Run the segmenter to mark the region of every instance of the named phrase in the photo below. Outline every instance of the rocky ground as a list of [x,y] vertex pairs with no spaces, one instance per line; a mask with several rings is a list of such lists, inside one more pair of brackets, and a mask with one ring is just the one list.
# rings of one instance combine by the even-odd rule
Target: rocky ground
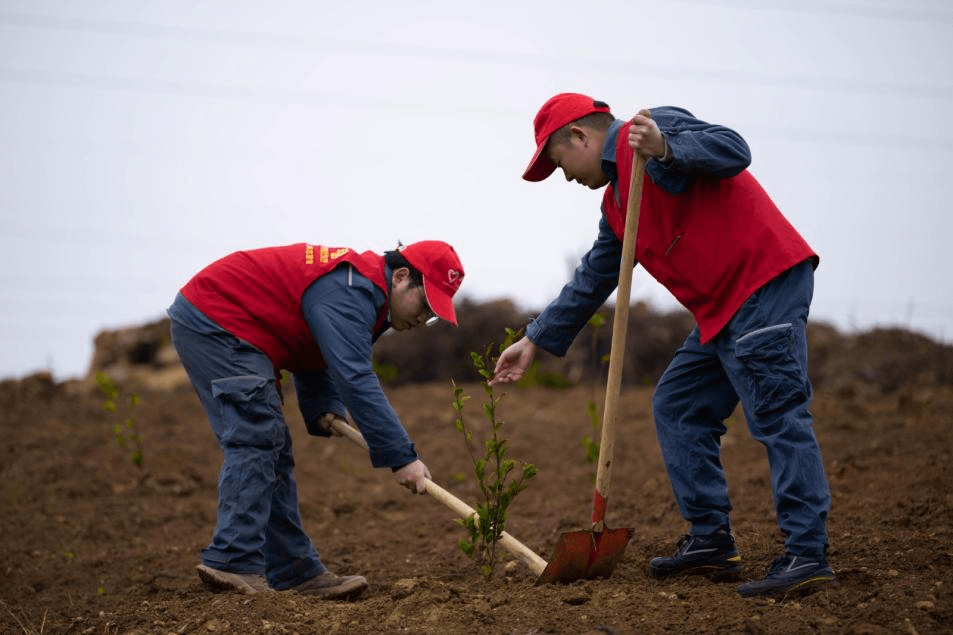
[[[895,331],[843,338],[827,330],[812,353],[821,362],[813,411],[833,494],[830,558],[840,584],[812,595],[771,600],[739,598],[732,585],[691,578],[660,582],[646,576],[649,558],[670,552],[686,527],[673,503],[650,418],[651,387],[627,384],[623,392],[608,517],[610,525],[635,529],[622,561],[609,579],[540,586],[522,562],[504,562],[488,581],[456,545],[465,535],[449,510],[429,497],[412,496],[345,440],[308,437],[290,391],[285,406],[294,441],[303,519],[326,563],[336,572],[365,574],[371,586],[357,601],[321,601],[288,593],[248,596],[210,592],[195,575],[198,551],[207,544],[214,521],[217,477],[221,455],[196,398],[172,362],[152,373],[115,373],[123,396],[140,394],[133,421],[143,437],[144,466],[138,469],[114,438],[115,415],[102,410],[103,396],[90,379],[56,383],[44,374],[0,383],[0,510],[0,630],[4,633],[517,633],[953,633],[953,389],[951,348]],[[533,463],[540,473],[512,504],[507,531],[547,559],[561,532],[586,528],[591,511],[594,466],[586,462],[581,438],[593,434],[586,411],[589,400],[603,400],[594,381],[566,388],[507,388],[500,409],[512,458]],[[473,505],[478,496],[466,444],[453,426],[452,392],[447,380],[385,387],[437,482]],[[764,450],[750,439],[739,411],[731,420],[722,450],[734,504],[733,524],[749,578],[757,577],[782,547],[774,519]],[[482,385],[469,381],[468,424],[485,434]]]

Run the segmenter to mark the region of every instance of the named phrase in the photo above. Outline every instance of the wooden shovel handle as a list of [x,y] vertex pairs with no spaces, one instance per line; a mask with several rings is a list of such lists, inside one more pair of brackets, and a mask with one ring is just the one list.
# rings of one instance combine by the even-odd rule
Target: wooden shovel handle
[[[538,577],[547,566],[546,561],[533,551],[504,531],[498,541],[501,546],[525,564]],[[466,518],[472,515],[476,518],[475,510],[458,498],[428,478],[426,484],[426,493],[452,510],[461,518]],[[336,418],[331,424],[332,431],[336,431],[357,445],[367,450],[368,446],[360,431]]]
[[[614,316],[605,404],[603,417],[598,466],[595,485],[594,508],[592,522],[594,531],[602,531],[605,525],[604,521],[611,477],[611,465],[613,457],[618,403],[624,361],[632,279],[634,265],[642,189],[645,167],[645,158],[637,152],[633,152],[633,161],[630,181],[617,295]],[[651,116],[648,110],[642,110],[639,114],[647,117]]]

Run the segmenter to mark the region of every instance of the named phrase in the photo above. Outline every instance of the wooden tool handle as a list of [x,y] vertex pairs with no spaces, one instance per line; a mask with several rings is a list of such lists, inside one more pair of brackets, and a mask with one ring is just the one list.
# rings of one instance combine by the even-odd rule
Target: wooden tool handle
[[[604,520],[611,477],[611,464],[613,459],[618,400],[620,391],[630,304],[630,295],[635,256],[642,188],[645,166],[645,158],[637,152],[633,152],[633,161],[630,181],[615,309],[606,395],[601,434],[599,457],[595,488],[593,519],[593,531],[602,531],[605,525]],[[649,111],[643,110],[639,114],[650,118]]]
[[[524,563],[538,577],[546,567],[547,563],[537,554],[511,536],[508,532],[504,531],[498,541],[501,546]],[[428,479],[426,483],[426,493],[445,505],[462,518],[466,518],[472,515],[476,521],[478,517],[474,509],[434,482]]]
[[[499,539],[499,544],[522,562],[538,577],[547,566],[546,561],[533,551],[504,531]],[[472,515],[476,518],[475,510],[458,498],[428,478],[426,484],[426,493],[452,510],[463,519]],[[332,431],[335,431],[366,450],[368,446],[360,431],[336,418],[331,424]]]

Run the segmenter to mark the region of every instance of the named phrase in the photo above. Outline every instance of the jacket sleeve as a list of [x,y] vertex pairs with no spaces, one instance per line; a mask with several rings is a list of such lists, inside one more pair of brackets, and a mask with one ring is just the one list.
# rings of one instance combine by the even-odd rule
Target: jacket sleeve
[[559,356],[564,356],[575,338],[595,312],[601,307],[617,286],[620,268],[622,246],[603,215],[599,224],[599,233],[591,249],[584,255],[571,280],[565,285],[557,298],[546,307],[544,311],[527,326],[526,334],[533,343],[550,353]]
[[680,194],[686,191],[696,177],[729,178],[737,175],[749,166],[751,161],[750,149],[740,134],[727,127],[712,124],[696,119],[689,111],[676,107],[666,106],[651,109],[652,116],[664,136],[672,154],[672,159],[666,163],[657,160],[649,161],[645,169],[652,181],[671,194]]
[[333,413],[345,419],[346,409],[328,370],[316,371],[295,373],[293,377],[299,408],[303,416],[309,434],[316,436],[331,436],[330,432],[315,424],[318,417],[326,413]]
[[341,400],[362,433],[369,446],[371,462],[376,467],[400,467],[418,459],[412,441],[383,392],[380,382],[373,369],[372,356],[372,330],[376,322],[379,309],[385,301],[383,292],[354,270],[350,273],[346,265],[317,280],[303,295],[302,306],[306,320],[320,348],[327,367],[327,372]]

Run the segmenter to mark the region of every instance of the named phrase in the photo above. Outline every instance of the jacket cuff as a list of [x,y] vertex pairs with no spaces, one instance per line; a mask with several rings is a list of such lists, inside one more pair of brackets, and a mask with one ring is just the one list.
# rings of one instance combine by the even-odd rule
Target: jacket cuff
[[313,436],[327,437],[332,436],[332,433],[328,430],[321,426],[319,421],[326,413],[332,413],[346,420],[347,418],[342,407],[340,411],[332,409],[330,410],[325,410],[319,414],[311,417],[305,417],[305,424],[308,433]]
[[389,467],[395,471],[408,464],[413,462],[419,458],[415,450],[414,443],[407,444],[396,447],[382,448],[370,448],[369,453],[372,465],[376,468]]
[[[346,419],[346,409],[341,401],[334,399],[321,399],[307,398],[306,400],[299,402],[299,408],[305,421],[308,433],[317,436],[329,436],[326,433],[320,432],[321,428],[316,421],[323,415],[327,413],[332,413]],[[320,431],[315,432],[315,428]]]
[[526,336],[538,347],[549,353],[558,357],[564,357],[567,351],[572,342],[563,343],[552,337],[547,337],[547,330],[537,318],[531,321],[526,328]]

